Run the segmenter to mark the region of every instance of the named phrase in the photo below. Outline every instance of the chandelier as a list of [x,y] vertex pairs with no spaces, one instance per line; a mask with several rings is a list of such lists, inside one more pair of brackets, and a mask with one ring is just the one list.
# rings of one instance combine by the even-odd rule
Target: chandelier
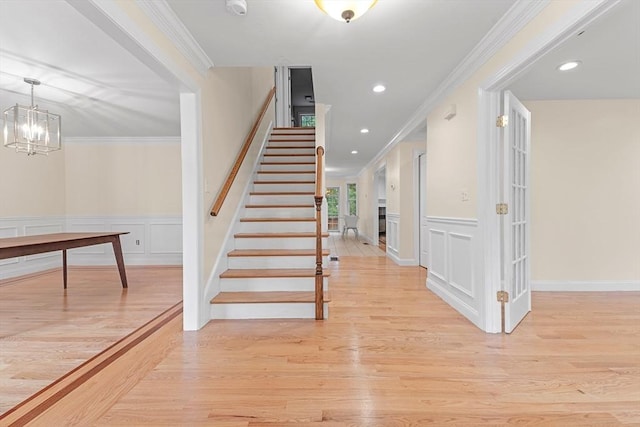
[[34,103],[34,86],[41,85],[39,80],[24,77],[24,82],[31,85],[31,105],[27,107],[17,104],[4,110],[4,122],[3,131],[5,147],[14,148],[16,152],[27,153],[27,155],[44,154],[61,149],[61,115],[50,113],[46,110],[41,110]]
[[347,23],[360,17],[375,5],[378,0],[315,0],[316,5],[329,16],[339,21],[344,21]]

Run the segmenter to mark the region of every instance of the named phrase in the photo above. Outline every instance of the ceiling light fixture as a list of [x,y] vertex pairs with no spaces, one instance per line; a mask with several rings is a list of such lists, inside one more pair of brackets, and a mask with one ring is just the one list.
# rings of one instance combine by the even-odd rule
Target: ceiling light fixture
[[358,151],[357,150],[353,150],[352,152],[351,150],[351,154],[358,154]]
[[339,21],[344,21],[347,23],[359,18],[375,5],[378,0],[315,0],[316,5],[324,12],[331,17]]
[[572,70],[576,68],[581,65],[581,61],[576,60],[572,60],[564,63],[558,66],[557,69],[560,71],[567,71]]
[[386,89],[387,88],[383,85],[380,84],[375,86],[374,85],[373,90],[374,92],[379,93],[384,92]]
[[369,133],[369,129],[365,128],[364,128],[360,130],[360,133],[364,134]]
[[24,78],[24,82],[31,85],[31,105],[27,107],[17,104],[4,110],[4,124],[3,128],[4,146],[13,148],[18,152],[28,153],[26,155],[44,154],[61,149],[61,115],[50,113],[46,110],[40,110],[38,106],[34,104],[34,86],[40,85],[40,81],[30,78]]

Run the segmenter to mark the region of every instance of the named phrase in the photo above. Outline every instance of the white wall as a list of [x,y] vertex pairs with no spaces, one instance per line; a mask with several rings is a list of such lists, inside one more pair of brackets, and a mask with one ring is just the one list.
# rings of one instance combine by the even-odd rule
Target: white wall
[[589,100],[529,101],[524,104],[532,112],[531,169],[531,267],[533,281],[570,282],[622,282],[640,279],[640,99],[621,100]]

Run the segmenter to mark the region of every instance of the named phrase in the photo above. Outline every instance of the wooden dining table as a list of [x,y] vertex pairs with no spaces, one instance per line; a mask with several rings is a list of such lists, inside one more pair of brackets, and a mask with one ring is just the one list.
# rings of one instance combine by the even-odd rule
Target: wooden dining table
[[123,289],[128,287],[124,262],[121,245],[120,236],[130,232],[87,233],[79,232],[71,232],[69,233],[57,233],[25,236],[4,238],[0,238],[0,259],[5,259],[61,250],[63,263],[63,279],[64,289],[67,289],[67,250],[70,249],[107,243],[111,243],[112,245]]

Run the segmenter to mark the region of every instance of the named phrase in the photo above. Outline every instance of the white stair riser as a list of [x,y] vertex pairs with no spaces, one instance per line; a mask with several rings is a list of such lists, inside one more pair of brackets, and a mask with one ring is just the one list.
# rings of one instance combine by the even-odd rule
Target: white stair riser
[[278,140],[276,141],[272,140],[268,142],[267,148],[278,147],[302,147],[316,149],[316,144],[314,140],[309,140],[305,141],[295,140],[291,140]]
[[298,221],[256,222],[241,222],[239,229],[241,233],[258,233],[265,232],[263,233],[276,232],[315,232],[315,222]]
[[293,134],[302,134],[315,135],[315,129],[311,128],[277,128],[272,130],[272,135]]
[[245,216],[251,218],[287,218],[310,217],[315,217],[315,207],[307,207],[303,208],[245,208]]
[[[262,257],[258,256],[244,257],[228,257],[228,269],[276,269],[299,268],[315,268],[315,256],[268,256]],[[324,269],[328,267],[327,261],[328,257],[325,257],[323,264]]]
[[315,162],[315,155],[310,155],[308,156],[263,156],[262,161],[267,162],[278,162],[282,163],[295,162]]
[[251,195],[249,200],[249,204],[270,204],[274,205],[281,204],[314,204],[314,196],[310,194],[305,195]]
[[315,171],[315,164],[260,164],[260,171],[306,171],[304,172],[311,171]]
[[[280,291],[284,292],[305,291],[315,291],[315,278],[311,277],[304,277],[302,278],[255,278],[233,279],[224,278],[220,279],[220,286],[221,292],[261,292]],[[323,277],[323,287],[325,291],[328,290],[328,277]]]
[[266,180],[281,181],[315,181],[315,171],[312,173],[262,173],[258,172],[256,176],[258,180],[262,181]]
[[267,147],[266,152],[268,154],[274,154],[278,155],[289,154],[305,154],[305,156],[315,156],[315,148],[297,148],[275,149],[271,149]]
[[[235,238],[235,245],[236,249],[315,249],[315,238],[311,237],[299,237],[295,238]],[[326,238],[323,238],[323,247],[327,247]]]
[[315,141],[315,134],[308,133],[304,134],[300,133],[288,133],[284,134],[279,132],[271,135],[269,140],[280,140],[285,139],[290,140],[288,139],[298,140]]
[[[211,304],[211,319],[266,319],[299,318],[311,319],[315,319],[315,303],[244,303],[240,304]],[[328,318],[328,304],[324,303],[324,319]]]
[[277,183],[254,183],[253,190],[259,192],[286,192],[290,191],[297,192],[311,192],[315,191],[315,184],[313,183],[302,184],[296,183],[287,183],[283,184]]

